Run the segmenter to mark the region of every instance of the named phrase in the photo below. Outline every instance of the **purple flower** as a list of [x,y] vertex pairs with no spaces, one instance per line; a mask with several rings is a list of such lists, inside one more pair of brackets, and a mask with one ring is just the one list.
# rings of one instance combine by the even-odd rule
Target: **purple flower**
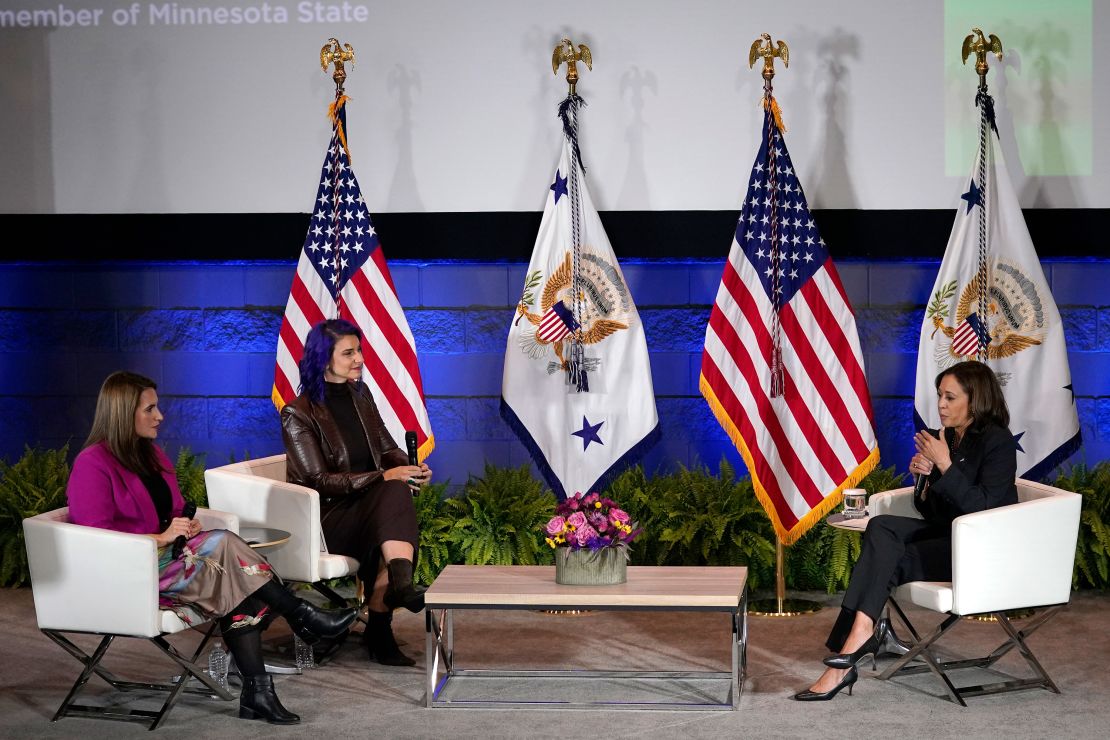
[[566,520],[567,524],[577,529],[587,525],[587,520],[585,514],[580,511],[574,511]]
[[630,516],[624,511],[618,508],[612,508],[609,512],[609,517],[623,524],[628,524],[630,521]]
[[556,516],[549,521],[546,526],[546,533],[550,535],[555,535],[561,533],[565,527],[566,521],[562,516]]

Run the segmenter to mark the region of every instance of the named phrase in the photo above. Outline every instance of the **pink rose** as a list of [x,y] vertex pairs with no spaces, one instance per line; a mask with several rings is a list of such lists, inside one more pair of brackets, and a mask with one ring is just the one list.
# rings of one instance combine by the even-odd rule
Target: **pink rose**
[[549,521],[546,526],[546,533],[550,535],[555,535],[560,533],[564,530],[566,521],[563,517],[556,516]]
[[581,546],[587,546],[592,542],[598,538],[598,532],[587,523],[575,532],[575,536],[580,547]]
[[624,524],[629,523],[630,517],[626,512],[618,508],[613,508],[609,511],[609,515],[612,519]]
[[585,514],[580,511],[575,511],[566,519],[566,523],[576,528],[577,529],[582,527],[588,523]]

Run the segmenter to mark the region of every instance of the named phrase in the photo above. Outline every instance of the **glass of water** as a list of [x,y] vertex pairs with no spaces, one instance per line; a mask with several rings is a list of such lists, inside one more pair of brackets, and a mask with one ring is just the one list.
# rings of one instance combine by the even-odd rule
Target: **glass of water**
[[843,516],[847,519],[861,518],[867,516],[867,493],[865,489],[846,489],[843,494]]

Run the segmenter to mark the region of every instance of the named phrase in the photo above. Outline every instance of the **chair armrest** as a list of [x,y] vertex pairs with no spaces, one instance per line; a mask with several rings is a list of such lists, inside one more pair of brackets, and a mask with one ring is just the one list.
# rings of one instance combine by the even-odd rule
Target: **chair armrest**
[[51,517],[67,510],[60,510],[26,519],[23,523],[38,626],[42,629],[71,630],[151,637],[161,634],[158,598],[158,567],[156,542],[152,537],[77,525],[64,521],[64,515]]
[[1054,495],[958,517],[953,523],[953,613],[970,614],[1065,603],[1069,600],[1082,497],[1077,494],[1060,491]]
[[869,497],[868,510],[870,516],[885,515],[893,515],[921,519],[922,517],[913,504],[913,487],[905,487],[877,493]]
[[261,551],[282,578],[295,581],[312,582],[319,580],[319,559],[322,543],[319,496],[315,490],[295,484],[222,469],[209,469],[204,473],[209,502],[214,507],[237,515],[242,526],[262,526],[282,529],[290,533],[290,540],[286,544]]
[[232,513],[213,509],[209,509],[199,508],[196,513],[196,517],[201,523],[203,530],[222,529],[238,534],[240,525],[238,516]]

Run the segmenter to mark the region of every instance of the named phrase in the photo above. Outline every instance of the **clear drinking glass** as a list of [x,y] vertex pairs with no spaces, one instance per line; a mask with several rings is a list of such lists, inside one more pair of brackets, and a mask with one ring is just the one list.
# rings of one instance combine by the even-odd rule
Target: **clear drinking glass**
[[867,493],[865,489],[845,489],[843,496],[843,516],[847,519],[861,518],[867,516]]
[[300,671],[315,668],[314,655],[313,648],[294,633],[294,652],[296,668]]

